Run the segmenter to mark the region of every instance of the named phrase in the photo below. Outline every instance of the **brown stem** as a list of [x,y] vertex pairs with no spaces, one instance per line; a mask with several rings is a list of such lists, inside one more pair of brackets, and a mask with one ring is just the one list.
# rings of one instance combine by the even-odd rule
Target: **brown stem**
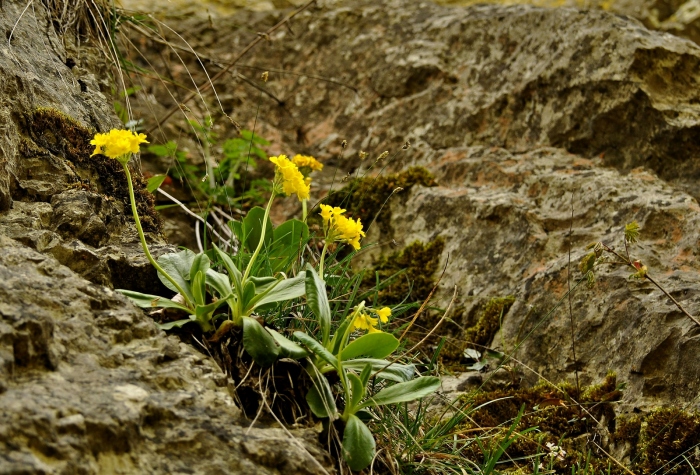
[[[700,326],[700,321],[694,317],[673,297],[657,282],[646,272],[643,277],[647,279],[666,295],[676,306],[680,311],[698,325]],[[626,259],[621,255],[611,248],[604,244],[603,245],[606,251],[613,254],[622,260],[624,264],[629,266],[636,270],[637,270],[635,266],[631,263],[631,259]]]

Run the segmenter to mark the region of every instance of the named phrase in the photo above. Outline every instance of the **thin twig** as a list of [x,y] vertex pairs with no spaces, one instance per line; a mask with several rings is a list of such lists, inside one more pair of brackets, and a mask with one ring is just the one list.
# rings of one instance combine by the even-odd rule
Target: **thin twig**
[[253,81],[240,73],[236,73],[235,77],[239,78],[254,88],[276,101],[279,106],[285,106],[285,101],[275,96],[272,92],[265,88],[257,84]]
[[[694,317],[672,296],[657,282],[646,272],[643,277],[647,279],[666,295],[676,306],[680,311],[698,325],[700,326],[700,321]],[[608,246],[603,243],[601,243],[607,252],[609,252],[613,254],[621,260],[620,264],[624,264],[631,267],[637,271],[638,269],[632,264],[631,260],[627,260],[621,255],[612,248]]]
[[591,441],[599,450],[603,452],[606,456],[627,473],[631,475],[636,475],[636,474],[624,466],[624,465],[611,455],[606,452],[599,444],[594,441]]
[[[237,67],[252,69],[256,70],[308,78],[317,80],[344,87],[358,93],[358,88],[347,83],[334,79],[322,76],[305,73],[265,67],[242,64]],[[175,44],[167,40],[154,35],[149,30],[132,23],[129,26],[153,42],[158,43],[173,49],[192,54],[196,54],[192,50],[183,46]],[[196,55],[199,61],[205,60],[222,69],[226,68],[234,65],[224,60],[215,58],[211,56],[197,52]]]
[[211,224],[206,221],[205,219],[193,212],[184,204],[168,193],[159,188],[158,187],[157,191],[164,196],[172,201],[185,211],[186,213],[200,221],[205,224],[214,235],[219,239],[222,244],[226,246],[231,247],[227,239],[225,239],[218,233],[216,231]]
[[571,343],[573,356],[577,394],[577,399],[580,399],[580,386],[578,370],[578,362],[576,353],[575,334],[575,324],[572,307],[571,282],[571,259],[572,239],[574,212],[573,202],[574,194],[572,191],[571,200],[571,215],[569,235],[568,258],[567,278],[568,292],[569,315],[570,319]]
[[406,335],[424,309],[425,308],[435,292],[446,271],[447,265],[449,261],[449,254],[441,274],[428,296],[423,303],[416,313],[407,327],[404,331],[399,339],[399,341],[403,339]]
[[423,344],[434,332],[442,323],[447,317],[449,313],[456,298],[457,292],[457,286],[455,286],[452,298],[448,306],[440,320],[436,324],[425,337],[410,349],[406,353],[411,353],[417,348]]
[[[245,54],[270,35],[282,26],[292,18],[314,4],[316,0],[311,0],[306,3],[283,18],[282,20],[262,34],[257,35],[255,39],[244,48],[227,66],[198,88],[198,92],[194,92],[185,97],[181,103],[185,104],[198,95],[213,87],[213,83],[225,75]],[[146,132],[146,135],[151,135],[155,128],[161,126],[174,114],[180,109],[180,104],[177,104],[168,111],[158,122],[158,124]]]

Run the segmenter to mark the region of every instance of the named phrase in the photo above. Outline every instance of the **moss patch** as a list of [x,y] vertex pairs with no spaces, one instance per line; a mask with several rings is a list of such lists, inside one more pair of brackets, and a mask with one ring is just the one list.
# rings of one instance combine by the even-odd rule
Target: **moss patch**
[[[501,325],[501,315],[507,314],[516,299],[512,296],[496,297],[487,300],[480,305],[476,305],[476,310],[461,319],[468,321],[465,325],[475,322],[464,330],[459,326],[447,326],[445,332],[449,338],[440,354],[442,364],[457,371],[463,371],[461,364],[465,348],[473,348],[481,352],[490,344]],[[459,315],[459,310],[454,314]]]
[[325,201],[329,206],[338,206],[348,209],[350,215],[354,217],[361,217],[364,221],[369,222],[377,216],[377,222],[388,221],[387,214],[378,215],[388,197],[398,188],[403,188],[403,193],[407,192],[412,186],[419,185],[428,187],[437,186],[435,179],[429,171],[422,167],[412,167],[399,173],[384,176],[357,178],[352,179],[348,184],[340,190],[328,196]]
[[[33,154],[38,148],[47,150],[56,156],[66,159],[80,178],[83,185],[94,191],[122,201],[125,205],[125,209],[129,209],[128,185],[122,167],[117,161],[101,155],[90,156],[95,147],[89,144],[95,134],[58,110],[46,108],[38,108],[25,124],[26,133],[34,144],[28,139],[22,141],[22,151],[26,154]],[[146,190],[146,183],[140,172],[132,169],[133,182],[138,210],[144,230],[148,232],[161,232],[161,224],[154,208],[154,196]]]
[[468,329],[464,332],[464,338],[467,343],[473,344],[476,349],[480,349],[489,344],[500,327],[501,321],[501,316],[506,314],[515,301],[514,296],[501,297],[493,298],[485,303],[480,313],[480,316],[475,326]]
[[367,272],[363,281],[363,286],[368,289],[376,286],[378,273],[380,286],[396,273],[403,270],[402,274],[391,280],[389,284],[378,292],[378,301],[385,305],[395,305],[403,301],[414,302],[422,302],[428,297],[435,284],[435,276],[444,246],[444,239],[439,237],[428,244],[424,244],[418,241],[411,244],[402,250],[381,258],[371,272]]
[[[639,438],[636,448],[636,456],[639,461],[637,468],[642,474],[662,473],[666,475],[683,475],[691,473],[690,466],[700,467],[700,450],[698,446],[700,442],[700,413],[689,413],[677,408],[660,408],[649,413],[643,420],[640,426]],[[685,455],[688,461],[683,460],[681,454]]]
[[[465,424],[465,429],[492,428],[484,433],[493,435],[492,443],[496,443],[500,438],[499,432],[510,426],[524,405],[524,413],[516,430],[520,431],[537,426],[539,431],[530,433],[517,439],[507,450],[507,455],[513,459],[548,453],[547,442],[560,446],[567,452],[565,458],[554,462],[555,473],[571,473],[571,468],[577,464],[583,465],[590,450],[595,461],[591,468],[596,467],[594,473],[608,468],[608,460],[593,451],[594,445],[585,443],[586,436],[596,434],[603,430],[614,429],[614,412],[612,403],[621,398],[621,392],[617,390],[617,381],[614,373],[609,373],[601,384],[586,389],[579,400],[580,406],[572,401],[578,397],[576,387],[566,383],[554,387],[550,384],[543,382],[531,388],[507,388],[486,392],[477,392],[464,397],[474,407],[481,407],[470,414],[471,421]],[[477,445],[470,448],[471,453],[463,455],[479,460],[483,456]],[[514,462],[512,469],[532,467],[532,461],[524,463]],[[606,428],[598,427],[596,421],[605,422]],[[541,461],[546,465],[550,458],[542,457]],[[587,412],[580,408],[585,407]]]
[[[588,458],[588,473],[628,474],[598,448],[598,444],[611,454],[623,448],[630,458],[624,461],[626,468],[639,475],[661,474],[692,475],[691,467],[700,467],[700,414],[687,412],[677,408],[663,408],[652,411],[646,415],[615,416],[614,402],[621,399],[622,393],[615,374],[610,372],[601,383],[581,388],[581,396],[577,399],[577,389],[567,382],[556,386],[543,382],[531,388],[510,387],[491,391],[477,391],[464,396],[464,401],[479,409],[470,413],[469,421],[462,425],[463,432],[480,433],[486,446],[497,444],[524,405],[525,411],[516,430],[521,431],[535,426],[539,430],[520,437],[508,449],[502,460],[514,459],[548,453],[547,442],[560,446],[567,452],[563,460],[555,460],[553,468],[557,474],[570,474],[573,467],[583,468]],[[521,460],[502,465],[514,474],[518,469],[531,474],[532,458],[525,462]],[[466,445],[461,456],[473,460],[483,460],[483,455],[477,444]],[[550,459],[544,455],[540,460],[546,465]],[[682,454],[689,460],[683,461]]]

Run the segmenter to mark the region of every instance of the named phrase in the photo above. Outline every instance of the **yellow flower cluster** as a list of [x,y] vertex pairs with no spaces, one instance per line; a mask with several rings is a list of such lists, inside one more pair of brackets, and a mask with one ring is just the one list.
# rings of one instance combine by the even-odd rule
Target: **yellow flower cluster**
[[388,322],[389,316],[391,316],[391,309],[385,307],[379,310],[371,310],[378,316],[374,317],[364,313],[357,315],[351,326],[351,331],[358,330],[366,330],[370,333],[382,332],[377,327],[380,320],[383,324]]
[[346,210],[338,207],[332,207],[321,203],[321,215],[324,221],[324,229],[326,233],[326,239],[330,241],[342,241],[352,245],[354,249],[360,250],[360,239],[365,236],[361,222],[359,218],[356,221],[351,218],[343,216]]
[[319,171],[323,169],[323,164],[317,161],[314,157],[310,156],[306,156],[297,154],[293,157],[292,162],[300,169],[305,168],[309,168],[309,173],[315,170]]
[[149,143],[146,139],[146,135],[142,134],[137,134],[128,130],[121,130],[113,129],[105,134],[97,133],[89,144],[96,146],[92,156],[98,154],[102,154],[108,157],[117,159],[124,164],[128,162],[131,154],[139,152],[139,147],[141,143]]
[[294,163],[285,155],[269,157],[270,161],[276,165],[276,170],[275,185],[281,185],[284,194],[288,195],[296,194],[300,201],[308,199],[310,190],[309,185],[305,180],[302,174]]

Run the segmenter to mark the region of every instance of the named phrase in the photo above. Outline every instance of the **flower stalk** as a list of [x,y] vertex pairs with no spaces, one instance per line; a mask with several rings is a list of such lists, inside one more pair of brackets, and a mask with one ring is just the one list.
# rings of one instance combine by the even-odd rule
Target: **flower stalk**
[[128,164],[132,155],[139,152],[141,143],[148,143],[144,134],[137,134],[129,130],[121,130],[113,129],[109,132],[104,134],[99,133],[94,136],[90,143],[96,147],[92,155],[101,154],[118,161],[122,166],[126,176],[131,207],[138,234],[144,252],[151,265],[172,284],[177,291],[185,300],[188,307],[193,307],[192,302],[188,301],[187,295],[182,288],[154,259],[148,247],[138,213],[132,179]]

